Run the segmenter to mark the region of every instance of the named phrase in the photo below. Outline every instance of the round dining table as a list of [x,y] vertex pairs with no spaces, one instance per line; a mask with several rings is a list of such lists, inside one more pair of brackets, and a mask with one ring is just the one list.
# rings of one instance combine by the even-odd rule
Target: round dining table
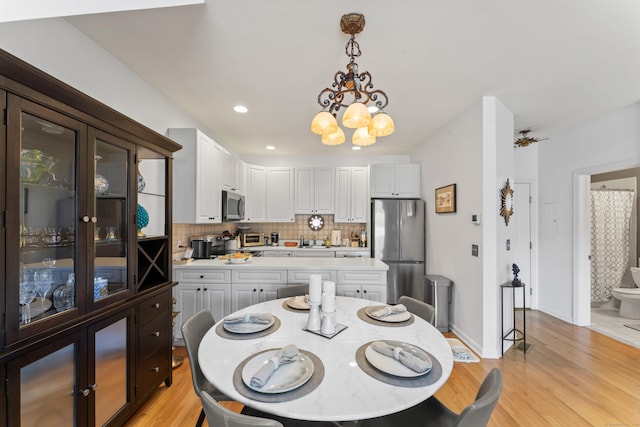
[[[239,334],[236,340],[231,334],[220,333],[222,319],[204,335],[199,348],[198,362],[205,377],[217,388],[231,399],[263,412],[289,418],[316,421],[353,421],[381,416],[397,412],[413,406],[431,397],[448,379],[453,368],[453,358],[450,346],[441,333],[428,322],[415,315],[405,325],[395,324],[384,325],[377,322],[370,322],[357,314],[364,307],[381,303],[362,299],[336,296],[335,306],[336,323],[347,327],[330,339],[305,330],[310,312],[290,309],[287,305],[287,299],[272,300],[247,307],[232,314],[270,313],[280,322],[273,332],[253,338]],[[320,360],[324,369],[324,376],[311,392],[292,399],[284,398],[280,401],[265,401],[249,397],[238,391],[238,367],[255,355],[266,350],[281,348],[293,343],[298,349],[312,354]],[[398,378],[395,384],[383,381],[362,369],[362,349],[367,343],[381,340],[389,340],[411,344],[427,352],[440,368],[439,375],[427,385],[416,385],[412,378],[406,379],[408,385],[403,387],[404,378]],[[360,348],[360,361],[356,358]]]

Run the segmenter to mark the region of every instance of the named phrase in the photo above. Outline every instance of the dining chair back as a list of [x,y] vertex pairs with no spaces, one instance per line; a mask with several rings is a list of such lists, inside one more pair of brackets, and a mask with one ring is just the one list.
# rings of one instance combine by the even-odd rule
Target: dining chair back
[[408,311],[422,318],[428,322],[433,325],[435,321],[435,309],[432,305],[409,296],[403,295],[397,300],[398,304],[402,304],[406,306]]
[[503,381],[502,372],[497,368],[493,368],[485,378],[476,396],[476,400],[465,408],[459,415],[456,421],[453,425],[456,427],[465,427],[486,426],[491,415],[497,404],[502,389]]
[[503,377],[501,371],[497,368],[493,368],[485,378],[478,391],[474,402],[470,404],[459,414],[449,409],[434,396],[420,404],[400,412],[386,416],[364,420],[358,423],[358,427],[482,427],[486,426],[491,415],[497,404],[502,388]]
[[284,427],[282,423],[274,420],[246,415],[234,412],[220,405],[212,396],[203,391],[200,396],[204,412],[206,416],[209,426],[222,427],[250,427],[254,426],[273,427]]
[[296,296],[308,294],[309,290],[309,284],[300,284],[298,285],[287,285],[277,288],[277,298],[293,297]]
[[[214,326],[215,321],[211,312],[207,310],[202,310],[185,321],[181,327],[181,329],[187,352],[192,376],[192,381],[195,393],[200,398],[204,391],[217,400],[231,400],[215,388],[205,377],[200,368],[198,361],[198,350],[202,339],[208,330]],[[205,414],[203,409],[200,414],[196,427],[200,427],[204,420]]]

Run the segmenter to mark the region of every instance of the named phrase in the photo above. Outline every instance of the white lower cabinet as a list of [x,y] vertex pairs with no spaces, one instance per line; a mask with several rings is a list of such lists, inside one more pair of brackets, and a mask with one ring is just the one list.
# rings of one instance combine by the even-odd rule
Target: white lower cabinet
[[232,286],[231,297],[231,310],[234,312],[243,308],[262,302],[277,299],[277,289],[287,284],[235,284]]
[[363,270],[358,271],[338,271],[336,286],[336,291],[337,295],[351,297],[360,298],[386,303],[386,295],[387,271]]
[[230,280],[231,274],[230,270],[181,270],[174,273],[175,280],[178,281],[178,285],[174,287],[173,294],[175,301],[173,310],[178,312],[174,320],[173,340],[182,340],[181,326],[184,321],[203,309],[210,310],[216,322],[231,312],[231,287]]
[[257,303],[275,299],[277,298],[277,289],[287,284],[287,270],[267,270],[245,269],[232,270],[231,280],[232,284],[231,291],[231,311],[233,312]]

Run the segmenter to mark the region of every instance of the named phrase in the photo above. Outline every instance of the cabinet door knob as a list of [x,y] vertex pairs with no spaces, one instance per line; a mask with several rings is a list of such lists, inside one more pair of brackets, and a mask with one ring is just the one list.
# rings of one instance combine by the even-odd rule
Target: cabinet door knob
[[205,287],[203,290],[204,290],[205,292],[209,289]]
[[93,223],[97,223],[97,217],[93,216],[91,218],[91,222]]
[[85,223],[88,223],[90,221],[90,217],[87,215],[86,215],[82,217],[82,221]]
[[160,308],[160,303],[156,302],[152,307],[156,309]]
[[155,332],[151,335],[157,337],[161,336],[160,335],[160,332],[158,331]]
[[158,368],[160,367],[155,366],[157,367],[151,368],[151,370],[152,372],[157,373],[158,373],[160,369]]
[[90,391],[96,390],[97,386],[97,384],[90,384],[85,388],[80,391],[81,394],[86,397],[92,392]]
[[204,277],[204,275],[200,275],[200,278],[203,279]]

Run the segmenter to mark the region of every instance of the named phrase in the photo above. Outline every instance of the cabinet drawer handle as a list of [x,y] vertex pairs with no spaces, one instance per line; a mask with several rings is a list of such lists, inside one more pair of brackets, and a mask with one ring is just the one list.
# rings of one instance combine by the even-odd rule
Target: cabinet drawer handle
[[157,367],[152,368],[151,371],[155,373],[158,373],[160,369],[158,368],[160,367],[155,366]]
[[97,384],[90,384],[85,388],[80,391],[83,396],[88,396],[91,392],[92,391],[97,389]]
[[91,218],[91,222],[93,223],[97,223],[97,217],[93,216]]
[[204,275],[200,275],[201,280],[203,277],[204,279]]
[[88,223],[90,221],[90,217],[86,215],[82,217],[82,220],[84,223]]
[[155,332],[150,335],[157,337],[161,336],[160,335],[160,332],[158,331]]
[[156,303],[152,305],[152,309],[153,308],[157,309],[160,308],[160,303],[156,302]]

